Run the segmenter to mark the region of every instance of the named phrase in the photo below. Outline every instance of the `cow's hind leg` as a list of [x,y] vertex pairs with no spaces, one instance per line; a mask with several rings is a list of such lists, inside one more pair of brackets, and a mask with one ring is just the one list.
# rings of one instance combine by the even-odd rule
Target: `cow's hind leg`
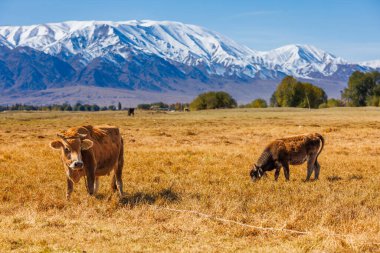
[[109,195],[108,200],[111,200],[112,197],[115,192],[116,192],[117,188],[116,181],[116,177],[115,172],[112,177],[111,183],[111,187],[112,193]]
[[309,156],[307,163],[307,172],[306,181],[309,181],[312,173],[315,167],[316,158],[316,154],[313,154]]
[[123,197],[123,187],[122,176],[122,172],[124,164],[124,160],[123,143],[122,141],[122,146],[121,151],[119,155],[119,157],[116,168],[115,169],[115,176],[117,188],[118,189],[120,198]]
[[112,177],[111,186],[112,192],[115,192],[117,189],[116,181],[116,177],[115,173]]
[[122,162],[120,166],[120,163],[119,163],[116,169],[115,174],[116,184],[119,194],[120,197],[124,196],[123,195],[123,190],[122,173]]

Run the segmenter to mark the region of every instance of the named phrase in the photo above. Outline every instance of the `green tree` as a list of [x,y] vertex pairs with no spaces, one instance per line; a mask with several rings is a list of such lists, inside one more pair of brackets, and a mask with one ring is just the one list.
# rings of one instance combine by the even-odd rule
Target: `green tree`
[[91,111],[99,111],[100,109],[100,108],[97,104],[93,104],[91,107]]
[[73,109],[71,105],[70,104],[66,104],[64,107],[64,110],[67,111],[72,111]]
[[305,83],[298,81],[293,77],[287,75],[281,82],[277,87],[276,91],[272,95],[270,102],[271,106],[290,107],[313,108],[318,108],[320,104],[327,102],[327,96],[323,89],[320,88],[309,83]]
[[380,96],[374,95],[369,97],[368,97],[366,101],[366,105],[371,106],[376,106],[376,107],[380,106]]
[[116,106],[114,105],[109,105],[108,108],[108,110],[115,111],[116,110]]
[[138,104],[137,107],[139,109],[145,110],[149,110],[151,106],[150,104]]
[[190,104],[190,109],[193,110],[213,109],[222,108],[233,108],[237,106],[237,104],[230,94],[221,91],[219,92],[209,92],[203,93],[197,96]]
[[372,101],[377,100],[374,98],[370,98],[373,96],[380,96],[380,73],[376,71],[372,72],[364,73],[359,71],[355,71],[350,77],[348,83],[348,87],[343,90],[342,97],[343,99],[347,100],[348,104],[352,106],[365,106]]

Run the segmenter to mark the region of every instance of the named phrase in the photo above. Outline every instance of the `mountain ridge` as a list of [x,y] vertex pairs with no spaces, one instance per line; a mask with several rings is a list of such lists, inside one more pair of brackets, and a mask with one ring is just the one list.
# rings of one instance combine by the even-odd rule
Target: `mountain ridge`
[[[333,81],[342,85],[353,71],[371,71],[373,67],[348,62],[339,57],[310,45],[292,44],[268,51],[257,51],[240,44],[221,34],[202,27],[170,21],[132,20],[130,21],[71,21],[24,26],[0,26],[0,81],[4,81],[0,88],[0,92],[10,94],[20,91],[83,85],[102,87],[152,91],[164,93],[170,91],[186,92],[206,90],[217,87],[223,89],[223,83],[233,83],[237,86],[266,80],[277,81],[287,75],[292,75],[298,78],[313,81]],[[8,63],[15,65],[22,66],[23,70],[19,71]],[[48,66],[43,70],[44,64]]]

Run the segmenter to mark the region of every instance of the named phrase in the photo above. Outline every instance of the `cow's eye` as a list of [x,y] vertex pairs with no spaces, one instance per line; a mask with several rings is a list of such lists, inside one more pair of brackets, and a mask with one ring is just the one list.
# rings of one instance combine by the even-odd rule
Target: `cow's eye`
[[68,148],[66,148],[64,149],[65,153],[69,153],[70,151],[70,149]]

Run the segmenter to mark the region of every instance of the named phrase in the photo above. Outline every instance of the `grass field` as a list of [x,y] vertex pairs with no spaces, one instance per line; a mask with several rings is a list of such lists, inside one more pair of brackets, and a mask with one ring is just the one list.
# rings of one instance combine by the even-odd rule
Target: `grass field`
[[[290,109],[251,109],[219,110],[184,113],[171,113],[137,112],[135,117],[127,117],[126,112],[71,113],[66,112],[0,113],[0,251],[33,252],[155,252],[159,251],[180,252],[380,252],[380,110],[376,108],[338,108],[316,110]],[[102,177],[100,193],[95,197],[87,196],[83,179],[76,185],[70,202],[65,199],[66,182],[64,170],[57,151],[50,149],[49,143],[61,129],[85,124],[110,124],[120,127],[125,143],[124,185],[126,197],[120,202],[116,194],[109,199],[111,176]],[[321,166],[320,181],[305,183],[306,165],[290,167],[290,182],[285,182],[282,170],[279,182],[274,182],[272,172],[264,179],[254,183],[250,181],[249,170],[267,143],[276,138],[310,132],[319,132],[325,137],[326,145],[319,159]],[[306,232],[302,234],[286,231],[264,230],[215,219],[221,218],[261,227],[282,228]],[[197,211],[211,216],[207,217],[191,212],[179,212],[166,208]]]

